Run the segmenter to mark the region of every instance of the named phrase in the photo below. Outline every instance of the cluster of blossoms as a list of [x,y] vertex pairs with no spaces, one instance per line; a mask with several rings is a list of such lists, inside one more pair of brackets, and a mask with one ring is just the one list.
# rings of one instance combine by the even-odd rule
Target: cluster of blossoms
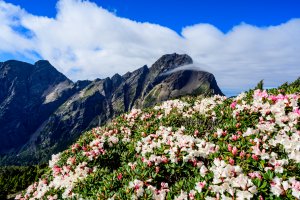
[[[69,157],[66,161],[66,165],[61,166],[57,165],[61,158],[61,153],[52,156],[52,160],[49,161],[49,167],[51,170],[51,174],[46,178],[40,179],[39,181],[28,187],[24,196],[19,195],[15,198],[24,200],[31,199],[40,199],[45,197],[47,193],[51,190],[63,190],[62,198],[76,198],[79,196],[72,191],[76,184],[80,181],[85,179],[89,175],[96,171],[97,167],[91,168],[87,166],[88,162],[83,162],[79,163],[76,159],[76,156]],[[107,129],[103,129],[99,127],[92,130],[92,132],[94,139],[87,145],[81,145],[77,143],[71,146],[71,151],[73,154],[80,153],[90,161],[96,160],[100,155],[104,155],[106,152],[104,145],[106,144],[111,147],[119,142],[119,138],[115,136],[120,132],[116,129],[109,130]],[[123,128],[125,129],[121,129],[121,133],[125,133],[123,139],[126,140],[126,136],[130,135],[130,130]],[[55,196],[48,195],[50,199],[55,199]]]
[[[192,106],[188,103],[177,99],[178,100],[171,100],[163,102],[160,106],[156,106],[155,105],[154,110],[163,110],[164,112],[164,116],[166,116],[170,114],[172,110],[176,110],[184,116],[187,117],[191,117],[194,113],[202,114],[206,116],[211,116],[215,118],[216,114],[213,110],[217,105],[221,104],[227,99],[225,96],[215,95],[216,96],[200,99],[202,100],[196,100]],[[162,115],[160,115],[161,119]]]
[[132,109],[130,113],[126,114],[123,115],[123,118],[127,121],[128,121],[131,126],[135,123],[135,119],[136,121],[137,119],[142,112],[140,109]]
[[143,181],[137,180],[133,180],[135,181],[129,182],[129,188],[134,190],[134,192],[136,195],[136,197],[141,197],[143,195],[144,191],[143,187],[144,185]]
[[289,159],[295,160],[298,163],[300,163],[300,132],[298,131],[297,131],[293,133],[289,136],[285,131],[281,131],[283,132],[279,132],[273,139],[269,140],[269,145],[274,146],[274,147],[281,144],[285,150],[285,151],[288,155]]
[[[300,199],[300,178],[298,173],[300,169],[300,136],[299,125],[300,113],[299,106],[300,94],[271,94],[266,91],[255,90],[252,96],[244,93],[232,99],[220,96],[216,96],[194,101],[188,103],[180,100],[173,100],[167,101],[156,107],[148,113],[138,109],[134,109],[129,113],[123,115],[106,127],[96,128],[88,133],[78,142],[61,154],[54,155],[49,163],[50,172],[41,178],[39,182],[33,184],[21,195],[16,199],[62,199],[90,198],[91,193],[84,193],[84,190],[75,190],[79,181],[94,184],[97,177],[97,188],[92,190],[95,199],[170,199],[205,199],[209,200],[232,199],[242,200],[247,199],[273,199],[277,198]],[[214,121],[212,129],[201,128],[204,133],[198,133],[194,119],[203,118]],[[166,119],[172,115],[192,122],[191,123],[170,125]],[[108,166],[101,168],[103,163],[108,162],[108,157],[115,162],[115,166]],[[227,106],[223,111],[218,108]]]
[[210,116],[215,117],[216,115],[216,114],[213,110],[216,106],[223,103],[226,98],[225,96],[215,95],[215,96],[208,98],[202,99],[200,102],[199,100],[195,102],[194,106],[191,108],[193,108],[193,112],[199,112],[197,113],[204,114],[206,116]]
[[[172,127],[159,127],[155,134],[151,134],[139,141],[136,146],[136,151],[141,154],[143,162],[148,163],[148,165],[152,165],[153,162],[156,166],[162,163],[166,163],[170,162],[173,163],[177,163],[180,161],[187,162],[191,162],[197,165],[198,159],[199,157],[206,158],[209,154],[217,152],[219,147],[214,144],[205,141],[205,140],[194,137],[195,136],[185,135],[184,132],[185,128],[183,127],[173,133]],[[162,152],[164,153],[157,153]]]
[[[210,185],[211,189],[217,196],[221,196],[222,199],[232,199],[232,197],[237,197],[235,198],[241,200],[246,199],[251,199],[256,192],[257,192],[256,187],[252,182],[250,178],[243,174],[240,166],[236,166],[227,164],[224,161],[217,158],[214,161],[213,165],[209,170],[213,172],[214,176],[213,180],[212,185]],[[224,195],[226,192],[232,196],[228,197]]]
[[[51,190],[56,189],[60,189],[64,190],[63,195],[62,193],[62,198],[69,198],[76,197],[76,194],[73,193],[72,190],[76,183],[77,182],[84,179],[91,173],[96,170],[88,167],[86,162],[80,163],[77,166],[73,165],[65,165],[60,168],[57,164],[61,155],[59,154],[52,156],[52,160],[48,162],[51,169],[52,177],[43,178],[28,187],[24,196],[19,195],[15,198],[24,200],[29,199],[40,199],[44,198],[45,194]],[[50,199],[56,199],[58,195],[54,196],[48,195],[47,198]]]
[[[275,95],[269,94],[265,91],[255,90],[253,96],[252,103],[247,103],[244,94],[236,98],[231,105],[233,112],[233,117],[237,118],[241,115],[246,114],[259,114],[259,121],[255,128],[248,128],[242,136],[249,138],[253,146],[249,147],[252,149],[252,158],[256,160],[266,160],[269,165],[263,169],[266,171],[270,170],[283,175],[285,166],[289,165],[289,162],[293,160],[297,163],[300,163],[300,132],[296,127],[299,122],[300,115],[299,108],[299,103],[300,96],[297,94],[289,94],[285,95],[281,94]],[[279,196],[285,193],[288,189],[292,189],[292,195],[297,198],[299,198],[299,191],[295,177],[289,177],[289,180],[284,180],[281,178],[275,177],[271,183],[271,191],[275,196]],[[287,154],[288,159],[283,157],[273,151],[275,148],[280,146],[285,150],[281,153]],[[290,184],[292,179],[294,184]]]
[[[279,128],[285,131],[290,131],[295,132],[296,130],[295,126],[298,122],[299,117],[300,113],[298,105],[299,95],[292,94],[290,95],[284,95],[280,94],[276,96],[277,95],[269,95],[265,91],[255,90],[253,97],[253,101],[250,105],[245,99],[236,98],[240,100],[235,100],[234,103],[232,115],[236,118],[242,113],[246,113],[250,114],[257,113],[261,115],[259,119],[259,124],[257,124],[257,130],[264,132],[273,132],[278,131]],[[286,112],[287,107],[292,110],[290,112]]]
[[179,112],[183,112],[185,108],[191,106],[188,103],[181,101],[177,99],[178,100],[171,100],[163,102],[160,106],[156,106],[155,105],[154,110],[164,110],[164,115],[166,116],[170,114],[173,109],[177,109]]
[[274,195],[279,196],[283,194],[289,189],[293,190],[292,191],[292,194],[295,198],[300,199],[300,181],[295,180],[295,178],[294,177],[287,179],[289,180],[283,181],[282,178],[275,177],[272,181],[271,184],[271,191]]

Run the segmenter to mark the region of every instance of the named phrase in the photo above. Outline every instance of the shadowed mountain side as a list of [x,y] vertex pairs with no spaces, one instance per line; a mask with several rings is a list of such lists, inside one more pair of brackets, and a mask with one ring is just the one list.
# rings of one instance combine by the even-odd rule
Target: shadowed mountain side
[[[180,66],[191,64],[193,60],[187,55],[179,55],[174,53],[163,56],[149,68],[145,66],[121,76],[117,74],[110,78],[73,83],[57,71],[47,61],[39,61],[34,65],[13,61],[9,61],[2,64],[0,72],[2,74],[0,95],[1,105],[1,114],[8,112],[10,117],[0,118],[2,125],[0,151],[3,154],[0,159],[0,165],[15,164],[31,164],[47,161],[52,154],[64,149],[78,139],[83,131],[107,122],[113,117],[134,108],[141,108],[148,107],[165,100],[187,95],[196,95],[203,94],[207,95],[218,94],[223,95],[217,84],[213,75],[207,72],[191,70],[176,71],[172,73],[165,73]],[[16,103],[10,104],[5,104],[9,99],[12,94]],[[43,64],[50,71],[36,70]],[[20,137],[19,141],[10,143],[14,137]],[[12,77],[17,77],[18,83],[16,86]],[[15,112],[22,112],[21,116],[16,116]],[[32,94],[37,100],[27,97]],[[10,119],[11,125],[4,125]],[[7,106],[2,111],[2,104]],[[10,71],[4,69],[9,67]],[[18,94],[14,93],[17,89]]]

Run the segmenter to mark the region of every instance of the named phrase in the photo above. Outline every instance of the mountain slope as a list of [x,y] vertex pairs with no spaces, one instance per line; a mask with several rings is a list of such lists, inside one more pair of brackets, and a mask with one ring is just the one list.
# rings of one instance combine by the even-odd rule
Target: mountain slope
[[[187,55],[171,54],[167,54],[158,59],[150,68],[144,66],[132,72],[129,72],[122,76],[117,74],[110,78],[102,79],[97,79],[91,82],[80,83],[69,83],[72,92],[68,92],[69,96],[60,101],[60,105],[53,110],[51,114],[43,117],[37,122],[38,126],[34,126],[26,141],[18,148],[22,150],[17,151],[13,154],[2,156],[2,161],[0,158],[0,164],[13,164],[36,163],[47,161],[50,155],[64,149],[78,138],[83,131],[104,123],[108,121],[115,116],[128,111],[134,108],[143,108],[148,107],[165,100],[187,95],[196,95],[203,94],[207,95],[216,94],[222,94],[213,75],[207,72],[191,70],[181,70],[174,72],[171,71],[183,65],[191,64],[194,61]],[[53,93],[49,92],[45,99],[51,99]],[[76,92],[74,88],[79,88]],[[80,87],[77,85],[84,85]],[[32,75],[28,72],[31,77]]]
[[146,199],[264,199],[300,199],[300,123],[300,79],[289,85],[285,84],[278,89],[264,90],[252,90],[230,99],[217,95],[209,98],[197,97],[185,97],[181,99],[165,101],[160,105],[143,110],[133,109],[128,113],[121,115],[105,126],[95,128],[83,134],[80,139],[66,150],[51,157],[48,170],[37,183],[33,184],[17,198],[34,199]]
[[30,136],[39,126],[46,119],[69,97],[75,92],[73,83],[46,61],[41,61],[37,62],[33,65],[17,61],[10,60],[1,64],[0,71],[0,153],[9,152],[18,148],[27,141]]

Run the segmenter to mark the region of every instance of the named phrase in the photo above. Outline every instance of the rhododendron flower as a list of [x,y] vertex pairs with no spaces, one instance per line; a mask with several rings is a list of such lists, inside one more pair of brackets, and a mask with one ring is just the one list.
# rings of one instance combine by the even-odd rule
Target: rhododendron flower
[[189,193],[189,197],[191,200],[195,199],[196,190],[195,192],[195,190],[191,190]]
[[236,146],[235,145],[232,149],[232,151],[231,151],[234,156],[237,154],[238,150]]
[[122,173],[119,173],[117,177],[119,181],[120,180],[121,180],[123,176],[122,177]]
[[259,159],[257,155],[253,154],[252,153],[252,158],[257,161]]
[[283,190],[281,186],[281,179],[277,177],[276,177],[272,180],[271,185],[271,191],[274,195],[279,197],[283,192]]
[[230,106],[233,110],[236,106],[237,104],[237,102],[236,101],[235,101],[231,103]]
[[137,197],[139,197],[143,195],[144,191],[143,187],[144,183],[142,181],[138,180],[133,180],[135,181],[129,182],[129,188],[133,188],[135,190]]
[[229,158],[229,163],[230,165],[234,165],[235,161],[231,158]]
[[205,187],[206,183],[206,181],[202,181],[204,182],[200,182],[196,183],[195,190],[199,193],[201,193],[203,188]]
[[243,158],[246,154],[244,150],[242,150],[239,155],[240,155],[241,158]]

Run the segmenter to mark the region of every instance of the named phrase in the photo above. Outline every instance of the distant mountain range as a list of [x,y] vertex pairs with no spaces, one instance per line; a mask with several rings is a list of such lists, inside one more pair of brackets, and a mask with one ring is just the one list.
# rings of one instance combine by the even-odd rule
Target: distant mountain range
[[22,165],[39,163],[47,161],[52,154],[63,150],[79,138],[82,132],[91,128],[105,123],[118,114],[128,111],[134,108],[145,108],[165,100],[187,95],[202,95],[223,94],[218,86],[214,76],[210,73],[193,69],[178,69],[178,67],[193,63],[192,58],[187,55],[167,54],[158,59],[151,67],[144,66],[132,72],[128,72],[123,76],[116,74],[110,78],[73,82],[53,67],[48,61],[42,60],[32,64],[12,60],[0,63],[0,165]]

